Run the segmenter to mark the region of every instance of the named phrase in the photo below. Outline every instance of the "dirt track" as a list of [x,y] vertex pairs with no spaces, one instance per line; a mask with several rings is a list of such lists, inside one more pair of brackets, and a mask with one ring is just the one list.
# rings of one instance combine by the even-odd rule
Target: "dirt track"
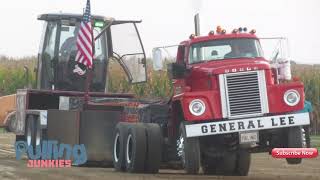
[[89,179],[100,180],[104,179],[111,180],[128,180],[144,180],[148,179],[155,180],[163,180],[167,179],[174,180],[189,180],[196,179],[200,180],[209,179],[230,179],[234,180],[241,179],[272,179],[276,180],[283,179],[290,179],[305,180],[320,179],[320,158],[304,160],[301,165],[293,166],[287,165],[284,159],[278,160],[274,159],[265,153],[261,154],[254,154],[251,165],[251,169],[248,177],[228,177],[206,176],[202,175],[194,176],[190,176],[183,174],[183,171],[165,170],[161,170],[159,174],[155,175],[144,175],[138,174],[116,173],[113,169],[99,168],[92,168],[76,167],[61,169],[32,169],[26,167],[26,161],[16,161],[13,146],[14,136],[11,134],[0,134],[0,180],[26,179],[35,180],[42,179],[56,180],[65,179],[82,179],[80,180]]

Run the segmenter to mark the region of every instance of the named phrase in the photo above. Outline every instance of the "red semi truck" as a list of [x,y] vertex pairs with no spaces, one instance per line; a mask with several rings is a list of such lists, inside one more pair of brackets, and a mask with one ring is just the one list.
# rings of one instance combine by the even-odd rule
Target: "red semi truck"
[[[180,43],[177,54],[176,62],[169,65],[168,71],[172,80],[174,92],[169,104],[170,110],[166,131],[163,135],[168,138],[168,145],[176,148],[177,155],[187,173],[197,174],[201,165],[205,174],[240,175],[247,175],[250,167],[250,152],[270,152],[272,148],[291,147],[305,147],[305,132],[301,126],[310,124],[308,113],[300,114],[294,113],[304,108],[304,84],[296,80],[291,80],[290,64],[282,60],[282,64],[274,58],[274,62],[268,61],[264,57],[259,38],[255,34],[255,29],[247,33],[247,28],[234,29],[230,33],[218,26],[216,31],[212,31],[206,36],[199,36],[191,35],[189,39]],[[286,159],[289,164],[301,164],[301,159]]]

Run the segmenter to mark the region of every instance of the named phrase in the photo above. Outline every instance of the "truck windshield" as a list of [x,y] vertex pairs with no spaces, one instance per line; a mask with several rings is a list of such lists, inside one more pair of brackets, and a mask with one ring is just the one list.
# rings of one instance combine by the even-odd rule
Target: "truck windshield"
[[227,59],[246,58],[250,58],[263,57],[262,52],[260,44],[257,39],[241,38],[243,39],[229,39],[215,40],[198,43],[192,45],[190,50],[189,59],[189,64],[204,62],[202,61],[207,61]]

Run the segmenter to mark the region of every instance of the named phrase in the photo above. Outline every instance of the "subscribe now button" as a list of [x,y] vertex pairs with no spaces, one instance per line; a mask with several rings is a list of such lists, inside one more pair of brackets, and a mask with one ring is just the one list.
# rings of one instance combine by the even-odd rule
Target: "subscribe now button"
[[316,158],[318,155],[318,149],[314,148],[274,148],[272,151],[272,156],[275,158]]

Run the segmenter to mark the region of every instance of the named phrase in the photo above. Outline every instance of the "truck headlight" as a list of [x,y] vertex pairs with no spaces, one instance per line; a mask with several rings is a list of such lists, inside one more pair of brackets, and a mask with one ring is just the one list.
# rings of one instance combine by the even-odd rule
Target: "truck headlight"
[[205,112],[206,106],[205,108],[205,104],[202,100],[198,99],[196,99],[192,101],[189,105],[189,109],[192,114],[196,116],[200,116]]
[[284,95],[284,100],[286,104],[290,106],[294,106],[298,104],[300,101],[300,95],[298,91],[292,89],[287,91],[286,92]]

